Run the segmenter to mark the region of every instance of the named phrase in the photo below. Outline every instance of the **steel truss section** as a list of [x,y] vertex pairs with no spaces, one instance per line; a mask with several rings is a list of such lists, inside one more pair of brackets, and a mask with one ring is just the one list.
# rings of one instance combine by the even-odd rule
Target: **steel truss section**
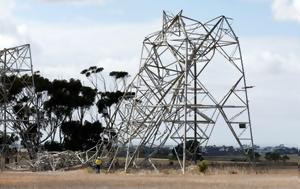
[[[112,117],[111,127],[117,130],[118,146],[127,146],[127,153],[125,165],[125,171],[132,166],[137,167],[145,162],[157,169],[151,158],[160,148],[168,143],[182,144],[183,148],[181,152],[175,150],[179,164],[184,174],[188,157],[195,155],[196,151],[188,149],[186,145],[187,141],[192,140],[199,146],[205,146],[209,140],[215,126],[223,119],[223,126],[228,127],[231,134],[245,154],[248,154],[249,149],[253,149],[253,143],[246,81],[239,41],[230,24],[231,19],[224,16],[220,16],[206,22],[201,22],[184,16],[181,11],[176,16],[163,12],[163,24],[161,30],[151,34],[144,39],[139,72],[126,89],[127,94],[132,96],[125,95]],[[155,150],[147,153],[143,151],[145,146]]]
[[85,151],[50,151],[52,152],[44,151],[40,151],[35,159],[28,160],[27,158],[22,158],[27,160],[21,163],[17,162],[6,164],[6,168],[7,167],[12,170],[26,170],[45,171],[50,170],[54,171],[59,170],[66,170],[72,167],[78,167],[84,165],[93,165],[97,157],[99,157],[103,160],[104,164],[103,165],[103,169],[111,170],[111,166],[113,165],[108,162],[112,162],[115,157],[116,153],[115,153],[118,148],[114,148],[115,141],[113,141],[115,138],[112,130],[106,129],[103,132],[100,137],[101,139],[97,145]]
[[[16,134],[30,135],[31,128],[28,128],[29,125],[36,126],[34,123],[37,123],[36,116],[36,108],[34,87],[33,72],[31,56],[30,45],[26,44],[21,46],[0,50],[0,113],[0,128],[3,133],[5,138],[7,133],[12,132]],[[3,151],[8,142],[4,140],[3,144],[1,144],[1,148],[3,153]],[[19,105],[21,108],[16,109],[13,108]],[[19,86],[24,86],[19,92]],[[16,116],[17,114],[21,114],[25,116]],[[21,130],[26,132],[19,133]],[[24,138],[28,138],[31,136],[23,137]],[[27,114],[32,116],[26,116]]]

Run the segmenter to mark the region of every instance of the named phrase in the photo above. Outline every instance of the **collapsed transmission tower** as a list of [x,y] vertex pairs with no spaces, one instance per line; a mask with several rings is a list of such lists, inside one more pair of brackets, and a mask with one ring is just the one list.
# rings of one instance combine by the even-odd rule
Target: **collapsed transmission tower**
[[[253,142],[248,101],[246,81],[239,41],[230,24],[231,19],[224,16],[221,16],[206,22],[202,22],[183,16],[182,11],[175,15],[171,15],[164,12],[162,29],[147,36],[143,42],[143,48],[139,72],[128,87],[126,95],[118,106],[112,118],[111,126],[117,130],[118,146],[127,146],[127,152],[125,166],[125,171],[131,166],[137,166],[142,163],[148,163],[156,169],[155,165],[151,159],[160,148],[166,144],[174,143],[182,146],[182,150],[174,148],[179,164],[184,174],[187,158],[198,153],[196,149],[201,146],[205,146],[210,138],[214,128],[218,123],[227,127],[245,155],[248,155],[253,147]],[[192,141],[197,147],[189,149],[186,141]],[[147,153],[143,151],[144,147],[155,149]]]
[[[3,133],[3,140],[1,144],[1,155],[5,158],[8,147],[7,135],[13,132],[18,135],[18,131],[23,130],[28,131],[28,133],[25,132],[20,134],[26,135],[30,135],[30,128],[26,128],[29,124],[36,123],[36,117],[32,116],[25,116],[28,115],[37,115],[29,113],[35,110],[35,97],[34,88],[33,73],[31,57],[30,46],[29,44],[11,48],[4,49],[0,51],[0,120],[0,128]],[[24,138],[28,138],[31,136],[23,137]]]

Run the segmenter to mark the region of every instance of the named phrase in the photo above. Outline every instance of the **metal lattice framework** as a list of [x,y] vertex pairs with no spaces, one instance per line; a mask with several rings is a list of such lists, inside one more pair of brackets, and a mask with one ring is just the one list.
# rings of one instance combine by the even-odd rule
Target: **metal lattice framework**
[[141,59],[141,65],[138,73],[126,90],[127,94],[118,106],[112,118],[111,126],[118,130],[118,146],[127,146],[127,153],[125,165],[125,171],[132,165],[136,166],[143,162],[148,162],[155,168],[154,164],[151,159],[157,150],[143,154],[143,159],[139,157],[144,146],[157,149],[168,143],[183,144],[183,152],[177,152],[177,158],[184,173],[187,156],[197,152],[187,149],[186,142],[190,140],[197,141],[197,146],[205,146],[209,140],[215,126],[219,124],[228,127],[230,132],[242,150],[247,154],[249,149],[253,149],[253,141],[250,118],[246,81],[239,41],[230,24],[231,19],[221,16],[206,22],[202,22],[186,17],[180,12],[176,15],[171,15],[164,12],[162,29],[146,37],[144,41]]
[[[30,114],[29,112],[36,108],[35,100],[33,73],[30,46],[31,45],[28,44],[20,46],[4,49],[0,51],[0,87],[1,85],[0,94],[0,128],[3,133],[5,139],[7,133],[12,132],[19,134],[18,131],[25,130],[31,131],[28,127],[32,123],[36,123],[36,117],[32,116],[26,117],[25,115],[23,119],[15,115],[20,114]],[[3,153],[4,148],[8,144],[4,141],[1,145],[1,149]],[[19,108],[17,113],[14,109],[15,105],[19,105],[24,108]],[[17,91],[19,86],[23,86],[22,91]],[[30,132],[21,134],[25,134],[30,135]],[[11,98],[15,100],[9,99]]]
[[[7,48],[0,51],[0,130],[3,134],[4,138],[0,145],[0,156],[4,159],[9,156],[7,151],[9,148],[9,142],[7,136],[13,133],[25,140],[27,149],[34,151],[35,156],[30,159],[25,158],[26,160],[21,166],[16,162],[2,165],[3,168],[6,167],[17,170],[21,170],[25,167],[29,169],[40,170],[55,170],[72,166],[94,162],[97,156],[99,156],[108,163],[114,156],[114,149],[109,146],[116,142],[112,141],[111,129],[106,129],[99,137],[99,143],[94,147],[83,152],[77,151],[50,152],[42,151],[39,147],[41,140],[39,133],[47,134],[48,135],[55,132],[56,127],[50,127],[44,118],[38,116],[40,109],[43,94],[35,92],[34,75],[31,55],[30,44],[23,45],[11,48]],[[18,116],[19,114],[23,116]]]

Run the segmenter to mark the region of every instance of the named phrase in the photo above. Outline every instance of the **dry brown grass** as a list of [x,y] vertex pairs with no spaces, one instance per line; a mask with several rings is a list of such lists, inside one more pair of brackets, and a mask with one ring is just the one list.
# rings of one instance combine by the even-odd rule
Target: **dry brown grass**
[[188,172],[186,175],[182,175],[177,171],[168,171],[164,170],[160,173],[156,173],[147,171],[141,171],[130,174],[126,174],[120,171],[112,174],[103,174],[97,175],[86,170],[81,170],[65,172],[43,172],[39,173],[25,172],[4,172],[0,173],[0,189],[70,189],[94,189],[98,188],[127,189],[185,189],[191,188],[208,189],[282,189],[298,189],[299,185],[298,174],[297,170],[286,169],[282,170],[271,171],[264,173],[256,173],[253,171],[246,171],[237,169],[211,170],[206,174],[199,174],[196,172],[194,167],[190,167]]

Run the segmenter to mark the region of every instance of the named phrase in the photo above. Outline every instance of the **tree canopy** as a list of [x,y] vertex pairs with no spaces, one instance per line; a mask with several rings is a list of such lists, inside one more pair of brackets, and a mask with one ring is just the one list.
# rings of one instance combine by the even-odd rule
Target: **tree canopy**
[[[9,141],[20,139],[21,144],[27,149],[31,158],[35,158],[39,147],[43,145],[48,150],[86,150],[96,145],[101,139],[100,134],[104,131],[105,126],[97,116],[91,116],[94,114],[102,115],[109,121],[113,108],[122,98],[125,94],[125,92],[116,88],[112,90],[107,90],[106,84],[107,80],[103,75],[103,67],[92,66],[83,70],[79,73],[85,75],[91,83],[91,86],[83,85],[80,80],[72,78],[68,80],[62,79],[57,79],[51,80],[42,76],[36,71],[33,76],[27,75],[19,76],[15,75],[5,76],[1,80],[11,84],[0,89],[5,91],[0,91],[0,102],[4,102],[4,100],[12,106],[16,119],[23,120],[22,125],[15,124],[12,128],[17,135],[10,135]],[[113,83],[122,78],[123,86],[123,91],[125,88],[125,78],[129,77],[128,73],[124,71],[113,71],[109,73],[109,77],[113,78]],[[29,98],[27,89],[34,92],[34,96]],[[103,83],[104,88],[100,88],[99,83]],[[3,138],[0,132],[0,143]]]

